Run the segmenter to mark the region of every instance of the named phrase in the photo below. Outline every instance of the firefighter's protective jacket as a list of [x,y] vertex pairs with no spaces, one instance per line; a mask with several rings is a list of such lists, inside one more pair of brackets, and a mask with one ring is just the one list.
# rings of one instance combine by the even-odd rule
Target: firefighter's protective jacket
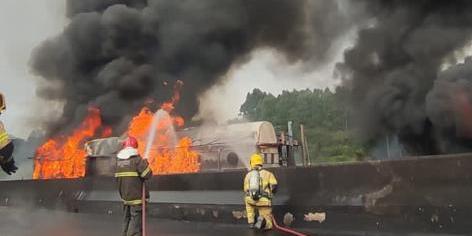
[[6,131],[2,122],[0,122],[0,149],[2,149],[10,143],[10,140],[7,132]]
[[269,171],[262,169],[258,171],[262,180],[262,184],[261,185],[263,193],[264,196],[257,201],[253,200],[249,195],[248,197],[249,183],[249,178],[247,173],[244,180],[244,191],[246,194],[245,201],[250,204],[260,206],[271,206],[272,202],[273,192],[273,188],[277,185],[277,181],[274,175]]
[[[144,182],[144,180],[149,178],[152,176],[152,172],[148,163],[146,160],[140,157],[136,149],[132,148],[125,148],[118,153],[117,163],[115,176],[118,180],[118,186],[120,195],[125,205],[138,205],[142,204],[142,189]],[[149,198],[149,192],[146,187],[146,198]]]

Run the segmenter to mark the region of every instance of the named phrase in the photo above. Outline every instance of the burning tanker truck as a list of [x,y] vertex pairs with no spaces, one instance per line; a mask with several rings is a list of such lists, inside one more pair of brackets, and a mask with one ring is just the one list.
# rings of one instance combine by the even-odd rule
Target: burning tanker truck
[[283,140],[290,140],[282,134],[279,140],[271,123],[265,122],[242,123],[223,126],[214,126],[204,125],[200,127],[183,128],[185,123],[183,117],[174,114],[174,109],[180,98],[180,91],[184,83],[177,80],[171,99],[161,104],[156,112],[153,112],[148,104],[143,106],[137,115],[130,120],[126,130],[120,137],[110,137],[113,132],[111,127],[103,124],[100,109],[96,107],[89,107],[88,113],[84,119],[72,132],[69,136],[59,136],[49,139],[37,149],[34,161],[34,168],[33,179],[51,179],[74,178],[95,175],[113,176],[117,153],[121,147],[122,140],[127,136],[137,137],[138,143],[138,151],[141,156],[147,157],[153,172],[158,175],[170,174],[193,173],[218,170],[239,169],[248,168],[250,154],[257,152],[263,155],[267,167],[278,167],[289,163],[294,164],[294,155],[297,147],[296,140],[289,143]]
[[[287,159],[293,159],[295,152],[281,152],[281,150],[288,149],[296,150],[298,146],[291,146],[286,143],[281,143],[282,138],[277,137],[274,128],[270,122],[262,121],[258,122],[244,123],[220,126],[211,126],[191,127],[176,131],[169,127],[166,131],[166,139],[171,139],[174,146],[164,146],[156,145],[152,146],[151,151],[157,153],[164,153],[173,152],[168,160],[171,165],[167,169],[160,167],[158,174],[170,174],[192,172],[224,171],[234,169],[247,169],[249,164],[249,158],[252,153],[262,153],[267,167],[279,167],[287,164]],[[114,166],[116,153],[120,150],[123,137],[114,137],[91,140],[85,144],[88,166],[86,174],[113,175],[113,169],[109,169]],[[143,154],[146,152],[144,146],[141,150]],[[193,151],[190,152],[184,150],[189,148]],[[188,163],[174,163],[184,161]],[[178,157],[181,153],[184,157]],[[191,164],[191,160],[196,162]]]

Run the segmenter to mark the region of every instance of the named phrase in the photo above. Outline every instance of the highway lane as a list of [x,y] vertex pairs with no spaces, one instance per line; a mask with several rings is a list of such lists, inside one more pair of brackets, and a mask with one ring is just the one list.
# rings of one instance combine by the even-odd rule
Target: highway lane
[[[121,218],[117,215],[106,215],[73,213],[45,210],[21,210],[5,208],[0,208],[0,236],[102,236],[121,235]],[[245,225],[239,224],[217,224],[209,222],[197,222],[177,221],[162,219],[152,218],[148,220],[148,236],[161,236],[209,235],[240,236],[265,235],[272,236],[285,235],[277,232],[256,233]]]
[[[29,210],[0,207],[0,236],[116,236],[121,235],[121,218],[119,214],[108,215],[102,214],[96,214],[74,213],[41,209]],[[180,221],[165,219],[151,218],[147,220],[148,226],[148,236],[188,236],[192,235],[201,236],[211,235],[226,236],[281,236],[286,234],[273,231],[267,232],[255,232],[243,224],[226,224],[207,222],[198,222]],[[315,229],[302,229],[307,235],[326,236],[461,236],[467,234],[420,233],[400,231],[399,232],[363,231]]]

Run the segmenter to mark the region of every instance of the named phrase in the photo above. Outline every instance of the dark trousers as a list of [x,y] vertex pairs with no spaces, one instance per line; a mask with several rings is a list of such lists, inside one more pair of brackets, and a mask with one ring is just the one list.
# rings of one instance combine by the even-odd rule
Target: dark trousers
[[128,205],[124,205],[124,214],[123,231],[122,236],[141,236],[142,234],[142,205],[134,205],[130,206]]
[[14,150],[14,146],[13,142],[11,142],[6,145],[6,146],[1,149],[0,150],[0,164],[2,164],[10,160],[10,159],[12,155]]

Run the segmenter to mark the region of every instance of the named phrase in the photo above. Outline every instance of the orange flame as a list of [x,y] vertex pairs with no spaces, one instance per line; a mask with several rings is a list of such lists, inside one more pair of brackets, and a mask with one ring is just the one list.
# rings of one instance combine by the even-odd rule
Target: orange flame
[[[89,108],[88,114],[79,126],[68,137],[62,136],[55,137],[48,140],[37,149],[34,164],[33,179],[73,178],[82,177],[85,175],[85,163],[86,153],[82,145],[89,139],[95,137],[96,132],[101,126],[100,110],[97,108]],[[103,129],[103,135],[111,131],[111,129]]]
[[[154,142],[151,147],[149,153],[149,163],[154,174],[189,173],[200,171],[199,153],[192,149],[192,140],[188,137],[183,137],[175,143],[170,132],[172,126],[183,127],[185,123],[183,118],[179,116],[171,116],[162,118],[157,125]],[[128,131],[128,135],[138,138],[138,151],[142,157],[145,153],[149,131],[153,118],[154,113],[147,108],[143,107],[137,116],[133,118],[129,125]],[[171,100],[162,104],[161,109],[171,114],[175,107],[175,105],[180,99],[180,90],[183,85],[182,81],[178,80],[174,86],[174,92]]]
[[[183,137],[174,145],[169,129],[171,126],[178,125],[176,126],[183,125],[183,118],[179,117],[162,118],[157,125],[155,140],[151,145],[149,156],[149,162],[153,173],[157,175],[161,174],[182,173],[187,173],[198,172],[200,169],[198,152],[191,149],[192,140],[188,137]],[[149,130],[150,129],[154,114],[147,108],[145,107],[141,109],[139,114],[133,118],[129,125],[128,131],[128,135],[135,137],[138,141],[138,151],[142,157],[145,152]]]
[[191,173],[198,172],[200,169],[199,157],[198,152],[191,150],[192,141],[189,137],[184,137],[179,140],[177,147],[175,149],[171,149],[161,148],[155,157],[150,159],[150,164],[154,173],[159,174],[186,173]]
[[110,126],[107,126],[103,127],[101,134],[102,139],[103,138],[110,137],[112,135],[113,131],[111,127]]
[[[85,176],[86,156],[86,152],[83,147],[84,143],[91,139],[99,137],[103,138],[111,136],[113,132],[112,128],[108,126],[102,126],[102,122],[99,108],[89,108],[88,114],[79,126],[68,136],[60,136],[54,137],[48,140],[37,149],[34,161],[34,166],[33,179],[79,178]],[[170,115],[166,118],[161,119],[157,125],[155,141],[150,149],[149,158],[149,162],[154,174],[186,173],[193,172],[198,172],[200,168],[198,153],[191,148],[192,140],[188,137],[184,137],[176,142],[170,131],[175,126],[180,127],[184,126],[184,118]],[[129,124],[127,134],[137,138],[139,144],[138,151],[143,157],[149,132],[154,114],[148,107],[143,107],[139,113],[133,118]],[[161,109],[171,114],[180,98],[180,90],[183,85],[182,81],[177,81],[174,87],[174,93],[170,101],[166,102],[161,105]]]

